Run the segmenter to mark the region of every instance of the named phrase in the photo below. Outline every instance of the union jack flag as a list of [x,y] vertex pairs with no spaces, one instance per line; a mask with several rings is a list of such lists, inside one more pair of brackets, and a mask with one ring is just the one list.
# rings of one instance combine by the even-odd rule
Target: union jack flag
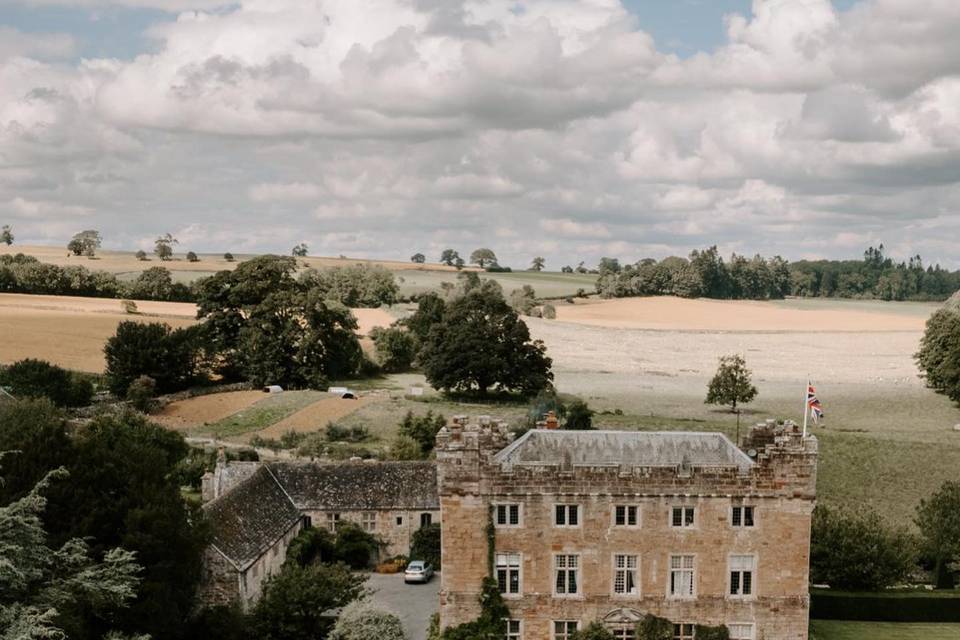
[[824,415],[819,399],[817,398],[814,386],[808,382],[806,398],[806,403],[815,424],[818,424]]

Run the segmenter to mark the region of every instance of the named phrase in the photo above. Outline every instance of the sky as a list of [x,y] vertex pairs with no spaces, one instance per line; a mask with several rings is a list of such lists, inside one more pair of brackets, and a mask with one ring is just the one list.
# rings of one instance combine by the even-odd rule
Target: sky
[[155,236],[171,232],[185,251],[284,252],[304,241],[312,254],[403,259],[420,251],[435,260],[449,246],[465,256],[478,247],[492,247],[504,264],[522,268],[535,256],[546,257],[548,269],[613,255],[625,262],[678,255],[716,243],[723,253],[781,255],[787,258],[853,258],[880,242],[898,259],[919,253],[926,261],[960,269],[960,10],[953,0],[314,0],[0,0],[0,224],[11,224],[18,243],[64,244],[79,229],[100,229],[106,248],[149,249]]

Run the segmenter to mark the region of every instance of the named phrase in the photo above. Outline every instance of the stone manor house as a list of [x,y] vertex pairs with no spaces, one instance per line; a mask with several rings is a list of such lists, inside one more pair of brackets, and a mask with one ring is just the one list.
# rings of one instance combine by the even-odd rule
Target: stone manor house
[[[804,437],[796,425],[768,423],[754,427],[741,449],[720,433],[531,430],[512,443],[503,425],[485,419],[475,425],[459,419],[441,430],[436,448],[442,525],[441,627],[445,628],[478,616],[481,579],[492,573],[509,608],[507,640],[567,640],[575,630],[595,620],[602,621],[618,638],[633,639],[635,623],[648,613],[672,620],[675,640],[692,640],[697,624],[727,625],[734,640],[800,640],[807,639],[809,542],[815,496],[817,441],[813,436]],[[487,536],[488,522],[493,522],[492,539]]]
[[221,459],[214,470],[203,478],[203,509],[212,529],[212,542],[204,554],[204,567],[198,601],[204,605],[239,603],[246,608],[259,598],[264,581],[283,565],[289,544],[305,526],[325,527],[333,533],[341,522],[351,521],[385,541],[380,556],[387,557],[408,553],[413,533],[422,526],[440,521],[435,463],[429,462],[375,462],[369,461],[328,464],[312,462],[227,462]]

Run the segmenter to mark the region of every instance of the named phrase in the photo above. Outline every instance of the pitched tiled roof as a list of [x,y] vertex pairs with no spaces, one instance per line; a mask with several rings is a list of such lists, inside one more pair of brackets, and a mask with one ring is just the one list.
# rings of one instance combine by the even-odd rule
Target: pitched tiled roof
[[687,465],[700,466],[730,466],[749,467],[755,463],[723,434],[715,432],[660,432],[531,430],[494,457],[494,462],[507,465],[567,464],[588,466],[607,465],[650,467]]
[[356,462],[333,464],[309,462],[273,462],[268,465],[298,508],[305,510],[419,509],[430,510],[439,509],[436,464],[428,461]]
[[258,558],[291,528],[302,517],[300,511],[294,504],[267,467],[263,465],[250,477],[219,498],[210,502],[202,508],[212,528],[212,543],[238,570],[243,571]]

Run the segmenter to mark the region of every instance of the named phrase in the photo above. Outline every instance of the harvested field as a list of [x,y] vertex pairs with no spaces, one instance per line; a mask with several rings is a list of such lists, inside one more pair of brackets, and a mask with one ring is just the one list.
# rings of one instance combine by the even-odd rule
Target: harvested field
[[334,422],[352,414],[367,405],[377,402],[378,398],[374,396],[366,396],[356,399],[343,399],[333,396],[318,400],[255,434],[265,438],[278,438],[287,432],[291,431],[304,433],[320,431],[330,422]]
[[922,331],[927,317],[937,308],[937,304],[822,300],[754,301],[736,301],[678,298],[670,296],[589,301],[557,305],[557,321],[612,328],[675,331],[773,331],[777,332]]
[[176,327],[193,325],[192,306],[179,303],[138,302],[138,308],[148,315],[131,315],[123,312],[119,300],[108,299],[10,294],[0,294],[0,363],[8,363],[28,357],[43,359],[70,369],[94,373],[101,373],[104,367],[103,346],[121,321],[155,322],[162,321]]
[[[28,357],[43,359],[70,369],[99,374],[104,370],[103,347],[107,339],[115,333],[117,324],[123,321],[152,322],[165,322],[176,328],[195,324],[196,306],[192,303],[136,301],[138,312],[134,314],[125,314],[118,299],[16,294],[0,294],[0,363],[9,363]],[[385,309],[356,309],[352,312],[357,317],[360,334],[367,335],[373,327],[390,325],[395,319]]]
[[257,402],[265,399],[268,395],[258,390],[247,390],[204,395],[170,403],[151,417],[157,422],[169,428],[180,430],[188,430],[198,428],[210,423],[215,423],[251,406]]

